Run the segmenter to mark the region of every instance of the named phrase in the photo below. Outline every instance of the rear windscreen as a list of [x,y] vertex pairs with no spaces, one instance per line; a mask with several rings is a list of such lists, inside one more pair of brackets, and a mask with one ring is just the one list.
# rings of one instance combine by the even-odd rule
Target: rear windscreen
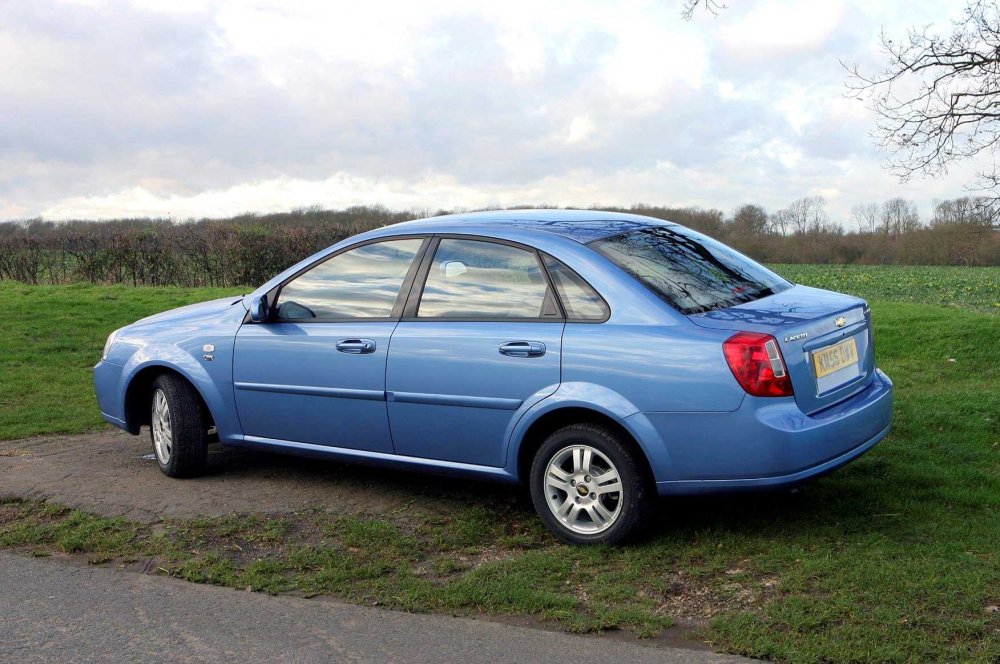
[[788,289],[791,284],[761,265],[730,248],[704,235],[680,226],[659,226],[626,233],[592,242],[588,245],[636,278],[669,304],[685,314],[693,314],[731,306],[755,300]]

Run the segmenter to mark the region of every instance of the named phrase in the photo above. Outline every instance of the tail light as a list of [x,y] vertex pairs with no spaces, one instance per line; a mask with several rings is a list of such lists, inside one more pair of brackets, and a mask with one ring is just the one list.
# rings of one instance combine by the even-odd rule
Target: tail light
[[770,397],[793,396],[793,389],[776,339],[770,335],[746,332],[739,332],[724,342],[723,349],[728,364],[734,376],[745,391],[753,396]]

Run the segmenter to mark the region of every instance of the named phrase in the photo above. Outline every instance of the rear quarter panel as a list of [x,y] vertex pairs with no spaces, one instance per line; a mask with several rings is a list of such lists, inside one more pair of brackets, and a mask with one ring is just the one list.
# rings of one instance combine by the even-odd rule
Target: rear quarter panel
[[649,412],[732,412],[740,408],[745,396],[725,362],[721,344],[732,332],[699,327],[657,298],[647,288],[602,256],[577,242],[553,239],[550,243],[535,241],[539,249],[548,252],[576,271],[602,295],[612,311],[608,320],[600,323],[569,322],[564,329],[560,388],[523,416],[512,432],[512,452],[507,455],[507,468],[514,473],[522,437],[534,421],[558,408],[577,407],[588,408],[618,421],[637,439],[658,478],[670,476],[670,459],[664,442],[642,413]]
[[650,326],[622,325],[609,322],[603,325],[567,324],[563,343],[563,382],[597,384],[620,395],[639,411],[728,412],[738,409],[746,394],[736,382],[724,359],[722,344],[729,333],[701,329],[694,326]]

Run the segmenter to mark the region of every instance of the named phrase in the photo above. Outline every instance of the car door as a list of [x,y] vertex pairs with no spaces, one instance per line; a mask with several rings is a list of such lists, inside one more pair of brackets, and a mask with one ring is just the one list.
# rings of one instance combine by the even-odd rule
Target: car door
[[425,239],[409,237],[369,242],[342,251],[299,274],[278,288],[268,321],[245,324],[239,329],[235,344],[233,374],[237,410],[245,436],[389,453],[393,452],[385,405],[385,371],[389,341],[414,276]]
[[516,417],[526,408],[557,390],[560,380],[560,361],[563,315],[536,250],[497,241],[464,237],[443,237],[434,239],[428,250],[434,257],[425,261],[400,322],[391,339],[386,378],[387,402],[392,438],[397,454],[488,466],[503,466],[505,438]]

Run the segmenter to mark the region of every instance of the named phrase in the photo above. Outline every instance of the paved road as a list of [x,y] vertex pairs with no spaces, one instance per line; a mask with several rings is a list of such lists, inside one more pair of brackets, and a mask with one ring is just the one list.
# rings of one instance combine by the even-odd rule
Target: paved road
[[51,560],[32,559],[0,552],[0,661],[27,664],[35,662],[274,662],[485,662],[627,662],[636,664],[750,662],[700,651],[654,648],[615,640],[564,634],[489,622],[443,616],[408,614],[329,601],[269,596],[96,567],[82,567]]

